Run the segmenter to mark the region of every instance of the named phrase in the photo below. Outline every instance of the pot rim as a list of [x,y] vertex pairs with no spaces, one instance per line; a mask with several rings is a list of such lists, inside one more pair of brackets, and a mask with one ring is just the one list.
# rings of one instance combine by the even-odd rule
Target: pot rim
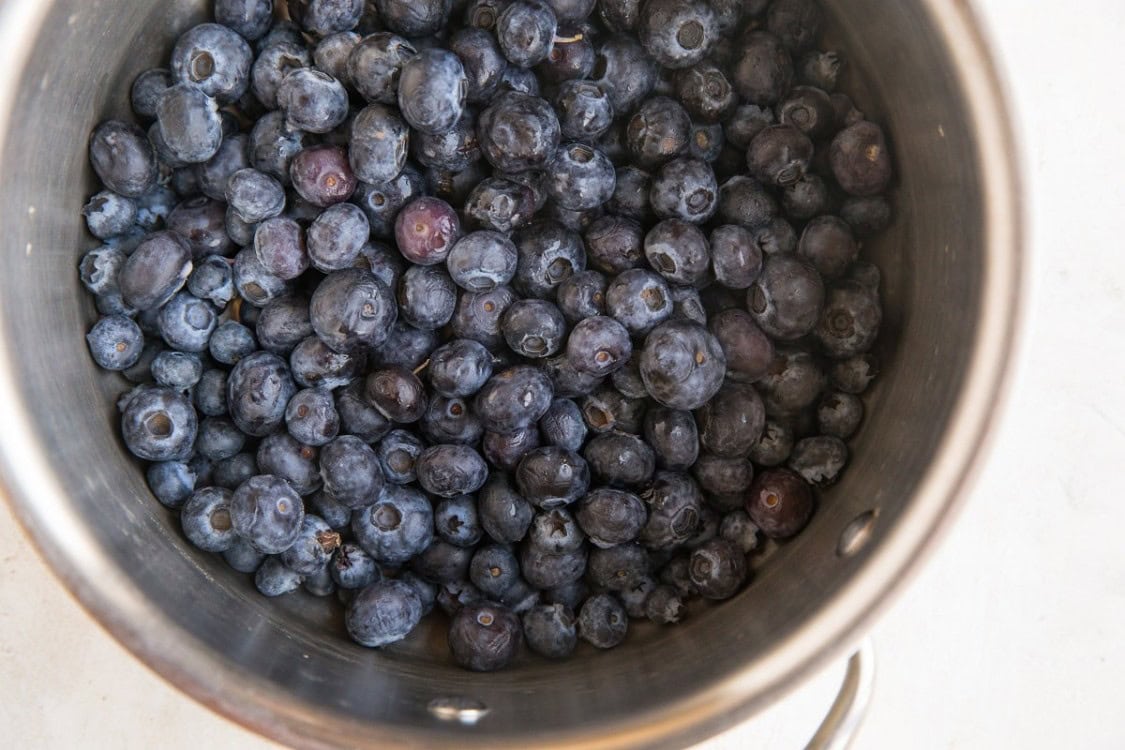
[[[984,195],[985,263],[980,320],[961,392],[933,461],[896,525],[871,552],[862,569],[813,616],[753,664],[660,712],[625,716],[617,722],[536,739],[542,747],[601,748],[687,745],[727,729],[777,700],[853,646],[913,577],[951,526],[983,464],[1011,385],[1025,324],[1026,283],[1025,232],[1017,140],[997,64],[990,55],[985,32],[967,3],[920,0],[946,47],[961,84],[973,127]],[[337,721],[330,736],[318,731],[318,714],[267,683],[239,672],[187,637],[145,599],[124,574],[101,559],[91,533],[64,511],[66,501],[46,455],[24,436],[32,434],[30,416],[16,398],[8,350],[0,346],[0,469],[0,490],[37,551],[68,590],[101,627],[155,673],[208,708],[266,737],[302,747],[329,747],[342,737],[372,745],[427,747],[448,743],[463,747],[527,747],[526,738],[476,736],[439,723],[429,727],[402,728]],[[0,6],[0,70],[23,71],[51,4],[40,0],[10,0]],[[0,112],[12,113],[21,75],[0,76]],[[7,137],[8,118],[0,118],[0,154]]]

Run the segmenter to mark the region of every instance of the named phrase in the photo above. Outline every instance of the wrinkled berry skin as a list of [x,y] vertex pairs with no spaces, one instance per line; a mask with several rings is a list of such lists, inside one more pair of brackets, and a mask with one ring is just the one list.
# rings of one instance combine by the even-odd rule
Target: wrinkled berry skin
[[510,91],[497,97],[478,117],[478,135],[484,156],[492,166],[501,171],[515,173],[543,167],[556,152],[561,136],[559,121],[552,107],[542,98]]
[[752,31],[743,37],[741,55],[733,70],[735,86],[740,96],[751,105],[770,106],[777,103],[790,89],[794,76],[794,67],[791,57],[777,37],[765,31]]
[[415,628],[422,618],[423,610],[421,600],[415,588],[402,580],[384,579],[375,582],[360,590],[347,606],[345,617],[345,624],[349,635],[359,644],[374,648],[385,646],[403,639]]
[[399,79],[398,104],[403,117],[410,126],[424,133],[436,134],[453,127],[461,116],[466,100],[468,84],[462,64],[454,53],[440,49],[425,49],[403,63]]
[[240,360],[231,371],[227,385],[227,403],[231,418],[242,431],[253,436],[265,436],[283,424],[285,411],[288,401],[297,391],[284,360],[270,352],[257,352]]
[[271,475],[259,475],[250,479],[235,490],[230,502],[230,514],[232,526],[236,533],[261,552],[267,554],[279,554],[290,548],[299,537],[305,514],[302,500],[286,481]]
[[519,619],[515,613],[503,606],[486,602],[481,602],[464,606],[452,618],[448,638],[449,646],[455,662],[463,668],[479,672],[495,671],[506,667],[515,659],[522,641],[522,627]]
[[451,0],[438,0],[420,3],[409,0],[376,0],[375,4],[380,19],[391,31],[411,38],[424,37],[437,33],[448,21],[452,4]]
[[785,539],[793,536],[805,527],[814,510],[814,500],[811,488],[801,476],[786,468],[773,468],[762,472],[756,476],[746,500],[746,509],[751,518],[764,535],[772,539]]
[[397,315],[393,297],[390,290],[370,273],[359,269],[347,269],[329,274],[317,287],[310,301],[310,321],[319,338],[335,352],[350,353],[377,346],[385,341]]
[[726,361],[718,340],[699,324],[684,320],[671,320],[660,325],[647,336],[641,356],[641,376],[650,395],[658,402],[670,408],[693,410],[705,404],[718,390],[725,374]]
[[137,198],[149,191],[156,182],[158,170],[155,151],[145,134],[136,126],[117,121],[112,120],[101,123],[92,133],[89,142],[89,154],[92,167],[103,184],[112,191],[126,197]]

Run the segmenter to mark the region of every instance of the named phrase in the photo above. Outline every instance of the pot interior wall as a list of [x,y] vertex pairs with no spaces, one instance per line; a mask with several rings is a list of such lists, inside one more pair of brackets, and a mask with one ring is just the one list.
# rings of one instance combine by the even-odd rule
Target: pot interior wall
[[[12,379],[35,426],[30,446],[52,460],[70,512],[88,526],[108,576],[146,597],[145,609],[120,615],[151,618],[144,626],[169,630],[187,646],[203,645],[213,656],[216,681],[249,679],[264,704],[289,694],[312,712],[331,712],[349,732],[362,725],[442,727],[425,710],[434,696],[469,695],[492,709],[471,734],[500,742],[521,732],[564,733],[580,723],[584,730],[629,714],[659,716],[662,708],[766,657],[865,565],[866,551],[842,560],[835,552],[842,529],[859,513],[879,509],[871,550],[892,526],[933,455],[962,383],[980,302],[983,239],[978,166],[956,74],[922,10],[914,4],[859,0],[830,2],[835,39],[850,61],[844,89],[859,90],[858,105],[889,128],[898,169],[895,226],[863,250],[883,268],[887,322],[880,349],[884,370],[867,400],[868,415],[853,448],[856,460],[824,498],[811,526],[800,537],[758,559],[755,582],[732,602],[694,613],[682,626],[659,629],[638,626],[623,647],[607,653],[586,652],[561,665],[528,658],[506,673],[479,677],[451,666],[439,631],[429,629],[384,652],[354,646],[343,633],[337,606],[301,595],[267,601],[219,559],[196,551],[182,539],[173,516],[152,499],[138,465],[127,457],[118,437],[114,399],[124,388],[122,379],[95,370],[82,337],[97,314],[77,280],[76,261],[92,245],[78,211],[94,185],[84,149],[91,126],[110,115],[128,119],[127,87],[139,71],[162,63],[176,32],[204,18],[204,2],[58,0],[50,8],[25,70],[5,72],[23,80],[2,152],[0,205],[5,245],[0,261],[0,324]],[[308,731],[313,713],[288,719],[292,732]],[[68,557],[67,549],[43,549],[47,557]],[[254,707],[226,706],[223,710],[255,714]]]

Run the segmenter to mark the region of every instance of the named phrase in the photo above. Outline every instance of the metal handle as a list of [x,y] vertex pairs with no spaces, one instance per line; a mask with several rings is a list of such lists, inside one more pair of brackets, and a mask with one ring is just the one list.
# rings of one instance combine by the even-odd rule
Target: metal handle
[[875,665],[872,641],[867,637],[849,659],[842,684],[836,698],[818,729],[806,746],[805,750],[847,750],[855,738],[867,712],[873,690]]

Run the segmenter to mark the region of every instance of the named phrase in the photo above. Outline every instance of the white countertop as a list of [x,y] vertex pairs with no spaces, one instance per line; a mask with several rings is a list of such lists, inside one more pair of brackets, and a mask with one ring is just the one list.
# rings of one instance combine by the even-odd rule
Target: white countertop
[[[1125,502],[1117,472],[1125,461],[1125,115],[1120,80],[1125,70],[1125,5],[1118,0],[1080,0],[1063,5],[1010,0],[977,0],[1001,50],[1022,135],[1029,186],[1034,306],[1019,376],[990,458],[955,529],[921,575],[872,633],[879,661],[872,707],[857,748],[1125,748],[1121,696],[1125,683],[1125,545]],[[0,722],[6,747],[73,748],[79,736],[85,748],[276,748],[181,696],[125,652],[78,607],[39,560],[4,508],[0,513]],[[843,668],[836,667],[754,720],[706,744],[705,748],[798,747],[808,738],[832,697]]]

